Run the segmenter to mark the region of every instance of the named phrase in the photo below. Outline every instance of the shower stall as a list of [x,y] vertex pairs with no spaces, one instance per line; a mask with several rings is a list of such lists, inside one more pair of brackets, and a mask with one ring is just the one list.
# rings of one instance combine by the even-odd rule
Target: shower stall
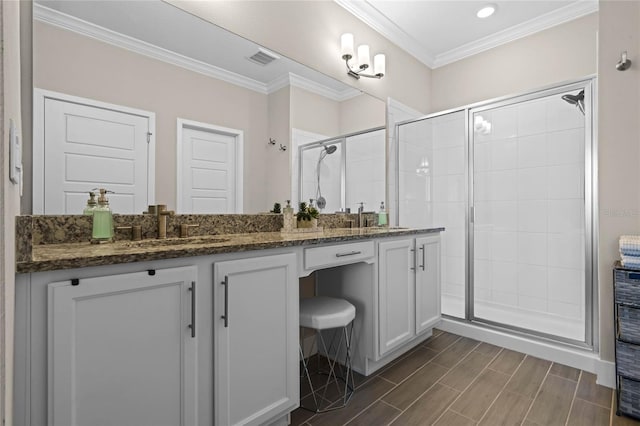
[[367,210],[376,210],[385,197],[385,126],[356,133],[299,144],[298,156],[297,185],[293,192],[297,197],[294,202],[312,200],[323,213],[332,213],[349,209],[355,211],[361,201]]
[[593,280],[596,264],[594,237],[594,170],[593,93],[594,79],[586,79],[518,96],[484,102],[402,123],[396,125],[397,179],[398,201],[394,215],[397,225],[415,227],[445,227],[442,237],[442,311],[445,316],[490,327],[585,348],[594,347],[593,321],[596,314]]

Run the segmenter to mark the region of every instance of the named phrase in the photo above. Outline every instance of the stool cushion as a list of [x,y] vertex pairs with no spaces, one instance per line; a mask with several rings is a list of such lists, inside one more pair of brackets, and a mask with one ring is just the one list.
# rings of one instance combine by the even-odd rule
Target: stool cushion
[[345,327],[355,318],[356,310],[354,306],[346,300],[342,299],[320,296],[300,300],[300,326],[318,330]]

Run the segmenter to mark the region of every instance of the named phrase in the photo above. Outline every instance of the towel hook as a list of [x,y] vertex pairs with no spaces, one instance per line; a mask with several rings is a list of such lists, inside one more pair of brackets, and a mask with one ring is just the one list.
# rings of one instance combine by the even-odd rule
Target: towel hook
[[616,64],[616,69],[620,71],[624,71],[631,67],[632,62],[627,57],[627,51],[623,51],[625,52],[622,52],[620,61]]

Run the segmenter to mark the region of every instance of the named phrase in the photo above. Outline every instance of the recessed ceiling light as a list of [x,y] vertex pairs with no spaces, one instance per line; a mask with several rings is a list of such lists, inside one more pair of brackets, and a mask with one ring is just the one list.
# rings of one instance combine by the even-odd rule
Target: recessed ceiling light
[[480,18],[486,18],[492,15],[493,15],[497,8],[498,7],[494,4],[488,4],[483,7],[477,11],[477,17]]

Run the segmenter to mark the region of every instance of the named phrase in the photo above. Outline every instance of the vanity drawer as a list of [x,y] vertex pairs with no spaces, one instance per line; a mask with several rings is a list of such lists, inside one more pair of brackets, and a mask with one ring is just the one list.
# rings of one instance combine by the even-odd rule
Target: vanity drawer
[[640,381],[640,372],[638,367],[640,364],[640,346],[631,344],[618,340],[616,342],[616,365],[618,374],[632,379]]
[[633,306],[640,307],[640,272],[634,272],[623,270],[616,270],[614,278],[615,292],[615,303]]
[[368,259],[373,257],[375,253],[374,244],[373,240],[354,243],[342,244],[327,246],[310,248],[304,249],[304,265],[305,269],[313,269],[322,268],[351,263],[355,263],[362,260]]
[[640,309],[635,308],[623,305],[618,305],[617,308],[617,322],[618,339],[622,340],[628,343],[640,344]]

